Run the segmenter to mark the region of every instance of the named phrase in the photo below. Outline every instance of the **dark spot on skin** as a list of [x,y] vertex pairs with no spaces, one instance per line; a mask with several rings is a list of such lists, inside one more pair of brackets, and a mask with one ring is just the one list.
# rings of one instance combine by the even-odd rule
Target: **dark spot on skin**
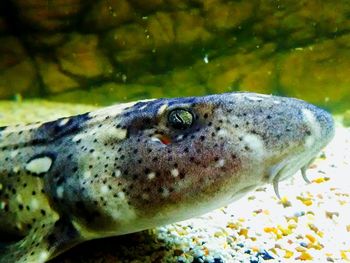
[[58,187],[59,186],[62,185],[64,183],[65,179],[62,175],[61,177],[59,177],[56,183]]

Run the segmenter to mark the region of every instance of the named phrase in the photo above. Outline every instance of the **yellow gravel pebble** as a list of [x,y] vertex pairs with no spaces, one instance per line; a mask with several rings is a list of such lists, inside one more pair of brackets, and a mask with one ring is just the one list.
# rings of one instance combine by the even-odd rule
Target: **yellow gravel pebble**
[[298,258],[299,259],[305,261],[309,260],[313,260],[313,259],[312,255],[305,251],[304,250]]
[[307,206],[311,206],[313,203],[311,198],[303,197],[299,196],[295,198],[299,200],[303,203],[303,204]]
[[342,259],[348,261],[350,261],[350,260],[347,254],[350,253],[350,249],[348,250],[341,250],[340,253]]
[[284,258],[288,258],[287,259],[291,258],[294,254],[292,251],[285,249],[284,248],[285,253]]
[[305,236],[311,243],[315,243],[316,239],[316,238],[309,234],[306,234]]
[[330,178],[328,177],[320,177],[318,178],[315,179],[311,181],[313,182],[318,183],[323,183],[330,180]]

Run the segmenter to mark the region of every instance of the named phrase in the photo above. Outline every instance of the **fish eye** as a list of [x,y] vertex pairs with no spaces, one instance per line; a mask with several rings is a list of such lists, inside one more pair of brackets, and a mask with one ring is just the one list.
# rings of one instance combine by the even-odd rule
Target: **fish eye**
[[189,110],[185,109],[175,109],[171,111],[170,111],[168,115],[168,123],[172,128],[177,129],[183,130],[188,128],[192,126],[194,120],[194,116],[193,115]]

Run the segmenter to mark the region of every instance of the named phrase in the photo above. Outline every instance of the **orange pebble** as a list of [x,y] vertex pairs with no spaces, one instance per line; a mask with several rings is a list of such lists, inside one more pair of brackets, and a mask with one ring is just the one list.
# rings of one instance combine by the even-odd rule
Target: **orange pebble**
[[241,235],[242,237],[242,235],[246,238],[248,238],[248,229],[243,228],[239,231],[239,235]]

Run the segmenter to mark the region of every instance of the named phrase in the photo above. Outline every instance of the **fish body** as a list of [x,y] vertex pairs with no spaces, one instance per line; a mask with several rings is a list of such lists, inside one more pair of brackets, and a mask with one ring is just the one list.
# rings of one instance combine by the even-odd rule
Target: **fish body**
[[274,183],[287,178],[306,166],[331,139],[334,133],[332,116],[325,111],[300,100],[252,93],[228,93],[199,97],[148,100],[122,104],[75,116],[63,118],[49,122],[3,127],[0,132],[0,232],[15,240],[0,250],[0,262],[45,262],[73,246],[86,240],[130,233],[182,220],[199,215],[229,203],[255,188],[266,183]]

